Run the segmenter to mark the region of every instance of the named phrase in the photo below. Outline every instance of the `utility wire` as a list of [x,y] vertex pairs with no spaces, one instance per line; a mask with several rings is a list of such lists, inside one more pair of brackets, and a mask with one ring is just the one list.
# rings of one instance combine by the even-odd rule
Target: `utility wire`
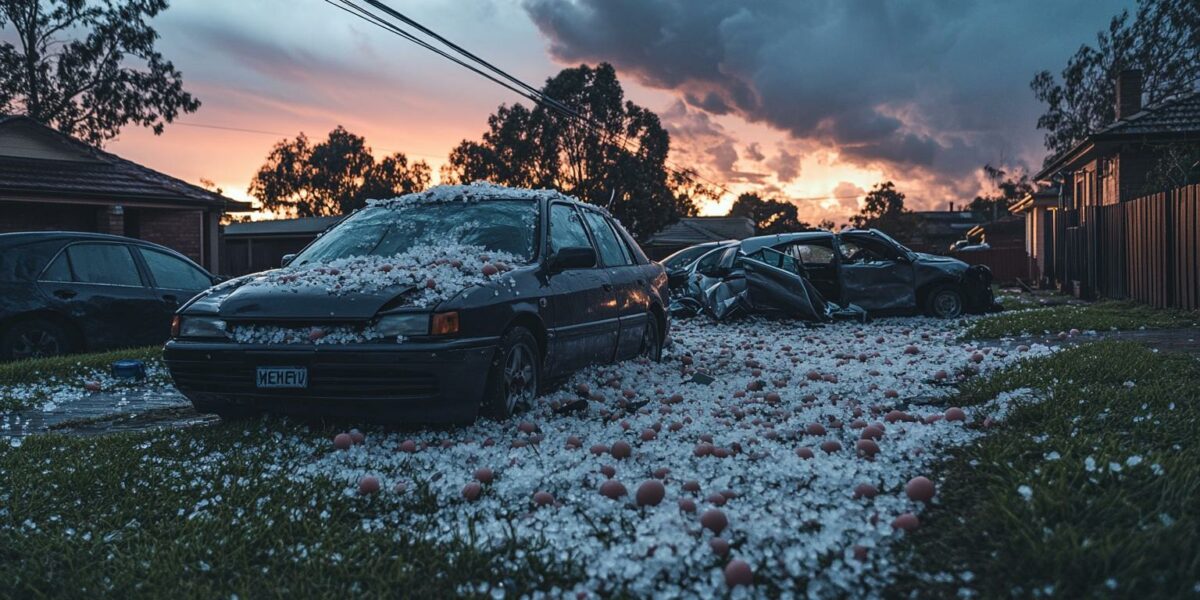
[[[408,32],[349,0],[323,0],[335,7],[374,24],[440,55],[536,103],[576,120],[603,137],[610,138],[607,142],[618,146],[623,150],[631,152],[627,138],[615,143],[611,138],[617,136],[603,130],[598,124],[566,105],[452,42],[404,14],[377,0],[362,0],[374,7],[427,35],[494,74],[493,76],[474,67]],[[672,165],[670,160],[666,160],[667,167],[681,177],[688,180],[698,179],[728,194],[732,193],[724,186],[707,179],[694,170],[682,169]],[[498,76],[512,83],[497,81]]]

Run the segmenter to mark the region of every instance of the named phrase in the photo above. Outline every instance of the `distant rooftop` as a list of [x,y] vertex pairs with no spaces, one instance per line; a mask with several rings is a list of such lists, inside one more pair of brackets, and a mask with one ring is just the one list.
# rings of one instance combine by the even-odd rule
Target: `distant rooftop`
[[250,203],[232,200],[222,195],[138,164],[80,141],[25,116],[0,114],[0,133],[15,136],[32,136],[46,147],[56,149],[55,157],[64,156],[68,159],[23,156],[24,150],[13,156],[6,151],[0,153],[0,193],[14,196],[55,198],[74,197],[122,201],[149,201],[199,205],[219,205],[230,211],[251,211]]

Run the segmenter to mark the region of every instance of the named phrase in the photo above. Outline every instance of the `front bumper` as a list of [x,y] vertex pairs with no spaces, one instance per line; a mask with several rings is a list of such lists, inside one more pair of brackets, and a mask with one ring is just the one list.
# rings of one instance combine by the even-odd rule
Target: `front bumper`
[[[431,343],[407,342],[399,346],[395,343],[258,345],[215,341],[169,340],[164,349],[164,360],[177,387],[202,412],[241,408],[310,416],[344,417],[386,423],[468,423],[476,417],[498,340],[491,337]],[[257,367],[306,367],[309,381],[306,388],[261,389],[256,387]]]

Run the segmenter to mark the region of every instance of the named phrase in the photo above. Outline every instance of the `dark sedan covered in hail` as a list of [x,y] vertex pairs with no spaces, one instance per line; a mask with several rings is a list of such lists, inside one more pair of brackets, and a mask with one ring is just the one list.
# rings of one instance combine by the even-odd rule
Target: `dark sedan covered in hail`
[[388,201],[372,201],[306,247],[283,268],[232,280],[209,290],[179,310],[163,357],[178,387],[200,411],[230,416],[263,410],[369,419],[374,421],[470,422],[480,414],[503,419],[550,384],[589,364],[643,357],[658,361],[669,329],[666,315],[667,279],[662,267],[648,260],[621,225],[603,210],[551,191],[532,191],[476,184],[469,186],[444,186]]

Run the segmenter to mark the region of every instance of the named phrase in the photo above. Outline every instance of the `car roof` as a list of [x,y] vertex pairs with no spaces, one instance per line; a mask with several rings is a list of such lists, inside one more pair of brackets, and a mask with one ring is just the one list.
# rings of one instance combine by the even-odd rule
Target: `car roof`
[[559,201],[573,204],[611,217],[610,213],[603,207],[585,202],[577,198],[552,189],[534,189],[503,186],[485,182],[475,182],[467,185],[438,185],[422,191],[408,194],[390,199],[376,199],[367,201],[367,206],[393,206],[424,202],[442,202],[476,200],[526,200],[543,202]]
[[776,234],[747,238],[741,241],[742,251],[746,254],[751,254],[765,247],[770,247],[791,242],[834,238],[835,234],[827,230],[808,231]]
[[130,244],[162,251],[183,259],[198,266],[194,261],[176,250],[149,241],[110,234],[70,231],[41,231],[37,232],[0,233],[0,247],[10,247],[22,244],[46,241],[59,241],[65,243],[84,240],[117,242]]

